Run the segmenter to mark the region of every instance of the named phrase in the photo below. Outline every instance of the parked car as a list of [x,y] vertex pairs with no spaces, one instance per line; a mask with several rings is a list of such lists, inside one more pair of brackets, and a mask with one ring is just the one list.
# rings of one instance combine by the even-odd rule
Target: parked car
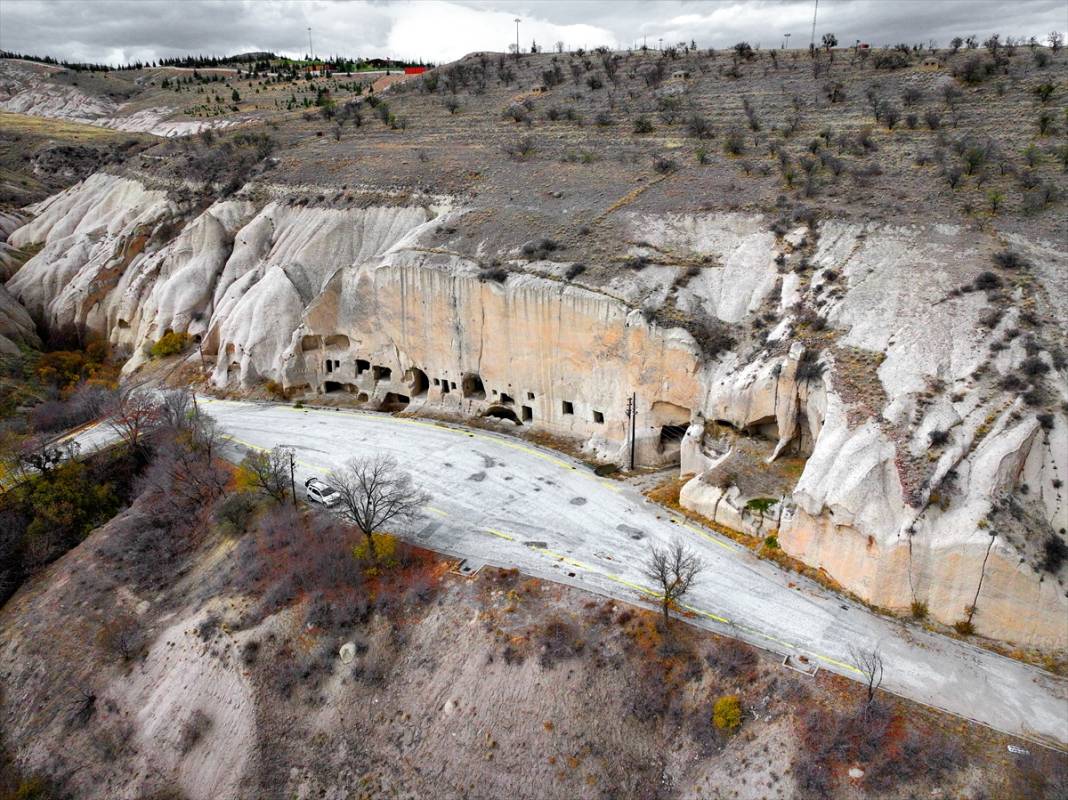
[[325,507],[330,508],[336,505],[340,500],[340,495],[331,487],[325,482],[317,478],[310,478],[305,482],[306,492],[306,497],[309,502],[319,503]]

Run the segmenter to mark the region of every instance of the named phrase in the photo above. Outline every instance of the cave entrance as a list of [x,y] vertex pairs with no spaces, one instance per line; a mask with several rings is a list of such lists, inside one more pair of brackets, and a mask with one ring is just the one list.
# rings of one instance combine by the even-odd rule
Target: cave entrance
[[480,376],[475,373],[465,373],[462,377],[462,396],[465,398],[478,399],[483,400],[486,396],[484,385]]
[[661,427],[660,432],[659,439],[661,450],[665,450],[671,447],[679,447],[682,439],[685,435],[688,426],[680,425],[666,425]]
[[776,442],[779,438],[779,434],[776,416],[770,415],[753,421],[747,424],[744,429],[745,433],[750,436],[755,436],[771,442]]
[[654,428],[659,428],[658,443],[658,450],[663,455],[673,456],[681,450],[681,442],[688,428],[691,414],[690,409],[666,401],[658,401],[653,403],[651,413]]
[[517,425],[522,424],[513,410],[502,405],[494,405],[485,411],[483,416],[502,419],[510,421]]
[[410,398],[408,396],[392,392],[385,395],[380,405],[380,410],[387,411],[400,411],[407,407],[410,402]]
[[421,397],[427,394],[429,387],[429,380],[425,372],[419,368],[411,367],[405,374],[405,380],[409,387],[410,393],[412,397]]
[[324,386],[324,393],[346,392],[351,393],[355,391],[356,387],[350,383],[344,383],[333,381],[325,381]]

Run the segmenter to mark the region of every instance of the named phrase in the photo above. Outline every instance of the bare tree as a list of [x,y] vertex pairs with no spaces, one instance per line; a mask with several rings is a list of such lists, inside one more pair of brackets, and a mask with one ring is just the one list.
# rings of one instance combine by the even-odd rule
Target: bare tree
[[376,557],[373,533],[392,521],[405,521],[415,518],[426,503],[431,499],[429,494],[416,488],[409,474],[399,470],[397,463],[392,457],[380,454],[369,458],[350,460],[344,468],[331,473],[326,482],[340,494],[339,512],[366,536],[371,557]]
[[108,422],[111,427],[135,454],[144,456],[144,438],[158,423],[161,417],[160,405],[149,392],[135,388],[120,394],[112,409]]
[[875,693],[880,687],[883,677],[883,660],[878,647],[868,650],[853,646],[850,650],[851,656],[857,669],[861,671],[866,682],[866,699],[865,708],[869,708],[874,701]]
[[281,504],[285,502],[291,489],[291,472],[294,456],[292,449],[284,446],[277,446],[269,451],[255,451],[248,454],[241,464],[247,471],[255,487],[273,499],[276,503]]
[[202,415],[193,417],[189,431],[164,431],[151,462],[140,480],[142,488],[150,495],[152,512],[157,521],[168,525],[189,524],[191,514],[211,506],[225,491],[230,476],[214,456],[218,443],[218,436],[212,419]]
[[666,631],[670,622],[669,612],[685,595],[704,566],[700,558],[680,541],[676,541],[666,547],[653,546],[644,567],[644,574],[656,584],[662,595],[661,603]]
[[164,393],[160,410],[163,421],[171,427],[182,430],[191,427],[193,417],[191,410],[193,406],[193,400],[192,391],[187,387],[170,390]]
[[102,624],[97,637],[98,643],[106,650],[120,656],[124,662],[133,660],[140,652],[144,645],[144,636],[137,619],[131,615],[120,613],[110,617]]

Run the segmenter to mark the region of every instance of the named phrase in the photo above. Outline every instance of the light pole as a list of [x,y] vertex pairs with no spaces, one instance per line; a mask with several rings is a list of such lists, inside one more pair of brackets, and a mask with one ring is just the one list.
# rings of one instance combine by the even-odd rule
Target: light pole
[[312,33],[311,35],[312,27],[307,27],[309,46],[309,58],[311,59],[315,58],[313,56]]
[[662,50],[662,37],[660,38],[658,38],[658,48],[661,52]]
[[810,51],[814,49],[815,34],[818,9],[818,0],[815,0],[814,9],[814,14],[813,19],[812,30],[810,42]]
[[784,36],[783,50],[784,49],[788,49],[788,44],[791,33],[786,33],[782,35]]
[[521,20],[518,17],[513,20],[516,24],[516,59],[518,60],[520,52],[519,24]]

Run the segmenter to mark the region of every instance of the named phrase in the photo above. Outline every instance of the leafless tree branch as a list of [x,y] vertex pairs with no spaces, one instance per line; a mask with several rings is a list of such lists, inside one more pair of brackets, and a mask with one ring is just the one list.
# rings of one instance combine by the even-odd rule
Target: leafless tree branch
[[696,578],[705,566],[700,558],[680,541],[676,541],[666,547],[653,546],[644,568],[644,575],[655,583],[661,594],[661,602],[666,630],[670,623],[669,609],[678,604],[681,599],[688,592]]
[[373,533],[391,522],[407,521],[418,516],[422,508],[430,499],[430,495],[416,488],[409,474],[399,470],[397,463],[392,457],[380,454],[369,458],[350,460],[343,469],[332,472],[326,481],[340,496],[339,510],[342,516],[354,525],[367,537],[370,555],[375,556]]

